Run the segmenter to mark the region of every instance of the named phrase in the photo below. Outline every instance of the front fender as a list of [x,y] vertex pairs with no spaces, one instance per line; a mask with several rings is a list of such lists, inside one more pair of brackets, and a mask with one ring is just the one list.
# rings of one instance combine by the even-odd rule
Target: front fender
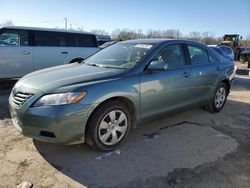
[[87,105],[91,105],[91,107],[89,110],[89,115],[102,103],[105,101],[115,97],[122,97],[127,99],[132,102],[133,106],[134,106],[135,110],[136,119],[139,120],[140,118],[140,105],[139,84],[139,78],[136,74],[135,76],[123,77],[118,79],[108,80],[104,82],[98,83],[81,88],[76,89],[79,90],[83,90],[88,92],[85,98],[80,101],[82,104]]

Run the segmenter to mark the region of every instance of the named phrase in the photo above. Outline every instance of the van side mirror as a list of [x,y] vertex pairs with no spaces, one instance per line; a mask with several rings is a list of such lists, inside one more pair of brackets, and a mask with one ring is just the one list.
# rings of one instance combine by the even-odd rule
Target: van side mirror
[[168,63],[164,61],[154,61],[150,62],[150,63],[147,68],[148,71],[157,71],[166,70],[168,66]]

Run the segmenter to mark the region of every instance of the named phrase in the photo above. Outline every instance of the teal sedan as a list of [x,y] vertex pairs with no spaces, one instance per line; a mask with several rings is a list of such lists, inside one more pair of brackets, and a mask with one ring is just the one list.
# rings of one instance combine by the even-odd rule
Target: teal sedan
[[142,40],[133,40],[117,43],[98,52],[80,63],[64,65],[41,70],[29,74],[18,81],[10,94],[9,101],[10,112],[14,126],[24,135],[42,141],[65,144],[73,144],[86,142],[95,149],[102,150],[112,150],[124,141],[132,128],[140,125],[144,122],[158,119],[191,108],[203,106],[211,112],[218,112],[223,108],[230,90],[230,85],[234,76],[234,63],[224,58],[205,45],[191,41],[179,40],[149,39]]

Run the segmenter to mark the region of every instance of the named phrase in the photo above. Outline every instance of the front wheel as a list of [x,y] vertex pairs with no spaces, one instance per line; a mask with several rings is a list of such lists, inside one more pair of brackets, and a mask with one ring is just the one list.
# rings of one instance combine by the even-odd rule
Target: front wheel
[[206,110],[207,108],[210,112],[214,113],[218,112],[224,107],[228,94],[229,90],[227,86],[224,82],[223,82],[219,84],[216,89],[214,93],[213,97],[210,102],[209,105],[206,106]]
[[131,125],[131,116],[129,111],[126,105],[119,101],[110,101],[101,106],[95,111],[90,120],[87,126],[86,135],[86,140],[89,145],[95,149],[100,150],[106,151],[108,150],[112,150],[120,144],[127,136],[129,132]]

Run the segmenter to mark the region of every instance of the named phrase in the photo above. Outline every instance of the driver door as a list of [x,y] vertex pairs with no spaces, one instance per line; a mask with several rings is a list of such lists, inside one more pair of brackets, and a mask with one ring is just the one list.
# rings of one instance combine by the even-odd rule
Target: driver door
[[184,48],[182,44],[169,44],[160,50],[158,54],[153,58],[151,62],[156,61],[164,61],[167,65],[167,69],[165,70],[148,71],[146,70],[140,75],[141,107],[141,116],[142,120],[148,119],[156,118],[189,105],[190,104],[189,100],[190,78],[191,69],[189,65],[187,65],[186,60],[184,53]]

